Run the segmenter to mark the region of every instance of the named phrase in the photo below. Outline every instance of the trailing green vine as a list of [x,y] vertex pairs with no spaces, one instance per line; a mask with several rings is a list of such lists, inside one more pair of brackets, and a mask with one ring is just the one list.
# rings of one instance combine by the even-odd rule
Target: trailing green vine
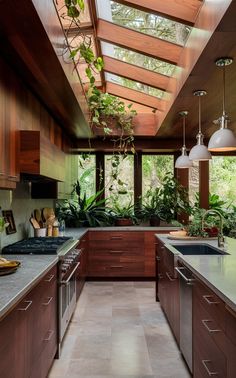
[[[83,60],[87,66],[85,72],[89,82],[89,86],[86,94],[90,111],[90,126],[102,129],[105,135],[112,134],[112,123],[118,131],[118,136],[112,139],[116,148],[125,152],[129,150],[135,153],[133,131],[133,117],[137,114],[136,110],[132,109],[133,104],[129,104],[126,109],[125,103],[118,98],[108,93],[104,93],[97,88],[95,76],[97,73],[101,72],[104,67],[103,58],[95,56],[92,47],[92,39],[91,35],[86,35],[80,27],[80,16],[85,8],[84,0],[64,0],[64,4],[62,8],[58,10],[60,17],[68,22],[69,25],[66,31],[66,36],[67,48],[70,52],[70,57],[74,62],[76,66]],[[73,38],[71,38],[72,34],[73,29]]]

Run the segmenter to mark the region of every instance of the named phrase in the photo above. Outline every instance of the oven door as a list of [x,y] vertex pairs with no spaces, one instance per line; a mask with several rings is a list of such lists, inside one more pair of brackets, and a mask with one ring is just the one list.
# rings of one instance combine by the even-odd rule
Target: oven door
[[77,262],[79,263],[74,264],[72,269],[69,273],[68,277],[64,280],[63,278],[59,284],[59,342],[61,343],[70,320],[76,306],[76,272],[81,262]]

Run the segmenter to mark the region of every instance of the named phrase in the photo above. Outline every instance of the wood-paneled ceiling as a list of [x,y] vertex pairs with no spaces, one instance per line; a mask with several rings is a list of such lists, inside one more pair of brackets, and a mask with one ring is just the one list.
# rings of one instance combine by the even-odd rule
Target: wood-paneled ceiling
[[[191,30],[185,45],[181,45],[119,25],[109,20],[99,18],[99,9],[96,0],[87,0],[90,14],[90,24],[81,24],[83,28],[88,28],[90,34],[93,29],[96,54],[102,55],[105,63],[104,72],[158,89],[164,92],[162,97],[157,97],[106,79],[106,75],[101,75],[98,83],[103,90],[124,100],[133,103],[138,112],[135,122],[135,136],[154,136],[160,138],[169,138],[177,139],[181,138],[181,123],[179,119],[178,112],[184,109],[189,111],[187,127],[187,137],[191,139],[195,137],[198,125],[198,101],[193,95],[193,91],[200,89],[206,90],[209,94],[203,99],[202,114],[204,133],[207,139],[216,128],[212,121],[220,116],[222,89],[222,76],[219,68],[215,66],[214,61],[221,56],[235,56],[236,26],[234,20],[236,16],[235,1],[220,0],[214,1],[187,0],[183,1],[175,0],[158,1],[146,0],[115,0],[115,2],[136,9],[190,26]],[[172,75],[165,75],[140,66],[134,62],[130,63],[113,56],[104,53],[100,42],[105,42],[172,64],[175,68]],[[232,119],[236,121],[235,95],[236,91],[236,69],[233,65],[227,68],[227,108]],[[236,128],[236,123],[232,122],[232,128]]]
[[[222,103],[222,76],[219,68],[215,66],[214,61],[221,56],[230,56],[236,60],[236,0],[213,0],[209,1],[191,0],[114,0],[117,5],[145,12],[153,17],[159,16],[185,26],[191,29],[186,42],[181,44],[136,30],[121,25],[101,17],[97,4],[111,4],[106,0],[85,0],[86,7],[79,27],[92,38],[93,49],[98,56],[102,55],[105,63],[104,71],[96,76],[97,85],[103,90],[121,98],[127,104],[132,101],[139,114],[134,119],[135,137],[149,137],[166,140],[181,139],[182,132],[178,112],[182,110],[189,110],[187,124],[187,136],[190,141],[195,137],[197,129],[198,109],[197,99],[192,94],[194,90],[203,89],[208,93],[202,102],[202,119],[204,135],[208,138],[216,128],[212,122],[221,115]],[[91,132],[88,123],[88,107],[85,95],[88,83],[84,74],[85,63],[78,64],[79,78],[71,65],[66,62],[62,52],[65,38],[61,26],[67,31],[68,23],[64,22],[60,24],[55,7],[63,5],[64,0],[22,0],[20,7],[0,1],[0,18],[1,52],[19,73],[62,126],[76,139],[89,137]],[[232,121],[230,127],[236,130],[236,62],[226,70],[226,108]],[[154,60],[159,63],[168,62],[170,69],[167,73],[152,70],[132,59],[132,54]],[[131,59],[124,61],[121,57],[110,54],[104,48],[104,42],[123,49],[130,53]],[[124,80],[139,84],[128,88],[123,84]],[[111,75],[123,81],[112,81],[108,79]],[[76,31],[71,30],[69,38]],[[146,89],[140,90],[141,85]]]

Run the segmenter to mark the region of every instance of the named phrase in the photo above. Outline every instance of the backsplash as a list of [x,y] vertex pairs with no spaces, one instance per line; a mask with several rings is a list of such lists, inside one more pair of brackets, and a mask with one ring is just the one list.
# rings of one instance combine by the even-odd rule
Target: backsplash
[[33,210],[37,208],[50,207],[54,206],[54,199],[31,199],[30,190],[30,183],[18,183],[16,189],[12,191],[10,190],[0,190],[0,205],[3,210],[12,210],[16,227],[17,232],[9,235],[7,235],[5,231],[1,234],[1,248],[6,245],[11,244],[29,236],[33,236],[33,229],[29,222],[29,219]]

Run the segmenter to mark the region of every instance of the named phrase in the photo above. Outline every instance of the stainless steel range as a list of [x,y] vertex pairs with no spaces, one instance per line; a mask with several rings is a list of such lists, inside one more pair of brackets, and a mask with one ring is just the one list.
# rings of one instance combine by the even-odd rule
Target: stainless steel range
[[42,254],[46,255],[53,254],[57,254],[59,258],[58,269],[58,314],[59,336],[59,340],[58,355],[60,355],[61,344],[70,320],[76,306],[76,280],[80,263],[79,259],[81,250],[75,248],[80,241],[67,237],[35,237],[20,241],[8,246],[4,247],[2,251],[3,254]]

